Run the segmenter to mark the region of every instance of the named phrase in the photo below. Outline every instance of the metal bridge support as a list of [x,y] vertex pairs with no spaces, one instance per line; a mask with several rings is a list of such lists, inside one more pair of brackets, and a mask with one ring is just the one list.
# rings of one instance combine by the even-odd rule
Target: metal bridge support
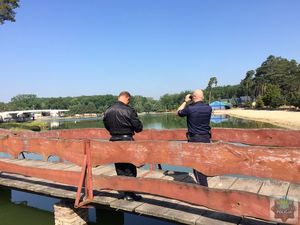
[[88,208],[74,208],[74,203],[69,202],[65,201],[59,201],[61,202],[55,204],[54,207],[55,225],[87,225],[88,219]]

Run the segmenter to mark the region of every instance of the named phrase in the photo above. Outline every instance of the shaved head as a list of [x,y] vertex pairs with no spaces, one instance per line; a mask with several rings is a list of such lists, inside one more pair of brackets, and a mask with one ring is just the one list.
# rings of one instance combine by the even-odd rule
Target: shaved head
[[202,90],[200,89],[198,89],[194,91],[193,94],[193,101],[195,102],[199,101],[203,101],[204,99],[204,95]]

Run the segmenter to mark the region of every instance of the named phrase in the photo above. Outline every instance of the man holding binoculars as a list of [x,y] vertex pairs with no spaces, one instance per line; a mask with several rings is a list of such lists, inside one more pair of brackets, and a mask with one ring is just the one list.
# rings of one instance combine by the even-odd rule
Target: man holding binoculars
[[[188,142],[195,142],[210,143],[211,134],[210,132],[211,128],[210,125],[210,121],[212,109],[209,105],[203,102],[204,98],[203,91],[199,89],[190,94],[185,96],[185,101],[181,104],[177,110],[178,115],[181,117],[187,117],[187,122],[188,132],[187,134]],[[207,187],[208,185],[206,176],[197,170],[193,169],[194,174],[198,184],[202,185]]]

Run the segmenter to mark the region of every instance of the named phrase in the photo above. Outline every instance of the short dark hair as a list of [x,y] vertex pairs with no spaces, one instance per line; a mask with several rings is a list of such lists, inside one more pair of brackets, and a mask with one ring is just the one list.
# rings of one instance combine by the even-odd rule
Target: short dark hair
[[123,96],[130,98],[131,98],[131,94],[127,91],[124,91],[120,92],[120,93],[118,97]]

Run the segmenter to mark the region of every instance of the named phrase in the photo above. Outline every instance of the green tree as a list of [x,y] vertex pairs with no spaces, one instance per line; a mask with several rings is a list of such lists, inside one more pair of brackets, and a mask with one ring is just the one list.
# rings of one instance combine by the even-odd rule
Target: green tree
[[245,95],[248,96],[249,96],[253,97],[254,93],[253,86],[253,80],[255,72],[254,70],[251,70],[247,72],[245,77],[241,82],[240,84],[246,91]]
[[19,0],[0,0],[0,24],[4,24],[5,21],[8,21],[15,22],[15,11],[14,11],[18,6],[19,8]]
[[260,96],[256,99],[256,103],[255,108],[259,109],[263,109],[264,107],[264,103],[261,96]]
[[15,110],[33,109],[36,109],[36,106],[39,105],[39,101],[36,95],[34,94],[21,94],[12,98],[10,103],[10,107]]
[[217,78],[215,77],[211,77],[208,83],[208,85],[206,89],[209,91],[209,104],[211,101],[211,96],[212,88],[213,86],[217,86]]
[[262,98],[265,105],[268,106],[273,107],[271,108],[276,108],[284,104],[284,102],[283,98],[281,94],[281,90],[280,90],[279,86],[270,84],[268,84],[266,88],[266,91]]
[[182,102],[187,94],[191,93],[191,91],[185,91],[180,93],[174,94],[166,94],[162,96],[161,96],[159,101],[161,106],[162,111],[169,111],[176,110],[178,107]]
[[0,112],[7,111],[8,108],[6,104],[2,102],[0,102]]
[[256,69],[254,81],[256,90],[256,96],[263,95],[266,90],[267,84],[271,84],[279,86],[283,95],[286,100],[294,95],[299,89],[300,85],[300,81],[298,77],[299,68],[299,64],[294,60],[288,60],[284,58],[280,57],[276,57],[271,55],[264,61],[260,67]]
[[300,92],[297,93],[291,97],[290,102],[293,106],[300,108]]

